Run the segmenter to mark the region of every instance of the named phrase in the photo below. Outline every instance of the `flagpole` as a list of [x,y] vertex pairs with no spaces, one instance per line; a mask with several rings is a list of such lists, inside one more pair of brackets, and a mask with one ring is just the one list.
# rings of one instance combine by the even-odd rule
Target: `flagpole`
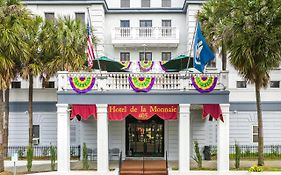
[[[198,18],[199,10],[197,11],[196,20],[196,25],[193,33],[193,37],[189,52],[189,56],[191,57],[193,44],[194,44],[195,33],[197,29]],[[186,74],[187,75],[188,68],[190,63],[190,59],[189,57],[187,65]],[[193,59],[195,59],[194,57]]]
[[[96,56],[97,58],[95,59],[98,59],[97,61],[98,63],[98,67],[100,71],[100,75],[101,73],[101,68],[99,59],[98,58],[97,46],[97,45],[95,42],[95,46]],[[90,8],[88,5],[87,9],[88,15],[89,20],[88,20],[90,27],[90,31],[92,26],[91,23],[91,18],[89,8]],[[90,36],[92,36],[91,34]]]

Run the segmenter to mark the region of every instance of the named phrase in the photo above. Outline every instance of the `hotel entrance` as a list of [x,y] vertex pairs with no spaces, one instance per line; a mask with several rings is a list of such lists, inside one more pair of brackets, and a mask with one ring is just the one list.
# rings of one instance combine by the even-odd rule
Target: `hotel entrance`
[[128,116],[126,119],[126,156],[131,157],[164,157],[164,120],[160,118],[156,115],[153,116],[153,117],[148,120],[138,120],[132,116]]

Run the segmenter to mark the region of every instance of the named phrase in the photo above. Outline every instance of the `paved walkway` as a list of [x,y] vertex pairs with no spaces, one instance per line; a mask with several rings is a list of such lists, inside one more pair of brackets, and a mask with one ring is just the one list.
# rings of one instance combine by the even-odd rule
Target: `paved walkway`
[[[32,171],[37,172],[42,172],[50,171],[50,161],[48,160],[44,160],[42,161],[33,161],[33,164]],[[28,171],[27,170],[26,165],[26,161],[22,160],[17,162],[17,172],[23,173]],[[71,163],[71,169],[76,171],[82,169],[82,161],[72,160]],[[269,161],[265,161],[265,165],[267,166],[274,167],[281,167],[281,160],[271,160]],[[217,169],[216,168],[216,161],[203,161],[203,168]],[[243,167],[250,167],[258,162],[256,161],[252,161],[248,160],[246,161],[242,160],[240,164],[242,168]],[[8,171],[13,172],[13,163],[10,161],[5,161],[4,163],[5,167],[5,171]],[[171,170],[178,170],[178,165],[177,161],[169,161],[169,165],[168,165]],[[91,174],[93,174],[97,168],[96,167],[96,161],[90,161],[90,169]],[[118,161],[110,161],[110,168],[112,172],[118,167]],[[192,161],[191,162],[191,168],[196,168],[196,162]],[[233,168],[234,166],[234,161],[231,161],[231,166],[229,167]],[[84,173],[88,174],[90,172],[84,171]],[[57,174],[53,171],[50,175],[53,174]],[[280,174],[281,175],[281,171]]]

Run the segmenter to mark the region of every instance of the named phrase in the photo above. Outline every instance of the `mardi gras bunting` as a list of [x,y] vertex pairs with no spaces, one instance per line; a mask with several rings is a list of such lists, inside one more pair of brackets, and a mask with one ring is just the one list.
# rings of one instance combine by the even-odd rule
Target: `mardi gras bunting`
[[125,70],[129,70],[132,62],[130,61],[123,61],[119,62],[123,65],[123,68],[121,69]]
[[213,76],[208,76],[210,77],[204,76],[192,76],[191,81],[192,79],[192,83],[196,90],[200,92],[201,93],[207,92],[211,92],[215,88],[217,81],[217,77]]
[[154,63],[153,61],[139,61],[138,63],[139,67],[142,72],[146,72],[150,71],[153,67]]
[[161,65],[162,70],[166,72],[167,70],[163,65],[168,62],[166,61],[159,61],[160,67]]
[[78,77],[69,77],[69,81],[72,88],[75,92],[80,93],[85,93],[91,90],[95,83],[95,78],[93,77],[87,77],[82,76]]
[[129,77],[128,80],[130,85],[135,92],[146,92],[150,91],[153,86],[155,81],[155,77]]

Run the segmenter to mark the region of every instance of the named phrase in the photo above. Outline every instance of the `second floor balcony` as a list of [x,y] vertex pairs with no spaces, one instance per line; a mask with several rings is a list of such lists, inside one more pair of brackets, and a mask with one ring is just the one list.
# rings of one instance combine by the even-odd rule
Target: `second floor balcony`
[[[202,76],[202,74],[195,73],[191,73],[183,71],[184,72],[166,73],[142,73],[120,72],[58,72],[58,91],[74,92],[73,91],[69,81],[69,77],[91,77],[95,78],[95,84],[92,89],[92,91],[111,91],[116,92],[129,91],[133,91],[128,80],[129,77],[154,77],[155,79],[154,86],[153,84],[152,90],[156,90],[157,92],[170,91],[181,91],[196,90],[192,84],[191,77],[198,76]],[[204,76],[212,76],[217,77],[217,83],[214,89],[217,90],[228,90],[228,72],[223,71],[221,72],[217,72],[204,74]]]
[[117,27],[113,29],[112,34],[112,44],[116,47],[141,47],[145,45],[152,47],[176,47],[179,43],[179,30],[175,27]]

